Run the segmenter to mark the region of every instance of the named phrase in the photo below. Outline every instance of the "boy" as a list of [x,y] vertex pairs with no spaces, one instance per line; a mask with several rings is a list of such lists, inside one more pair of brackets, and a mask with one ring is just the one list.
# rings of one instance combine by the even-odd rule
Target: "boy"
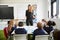
[[42,23],[39,22],[38,21],[37,26],[38,27],[33,33],[34,36],[39,35],[44,35],[48,33],[43,29]]
[[26,34],[28,32],[24,29],[23,24],[23,22],[19,22],[18,25],[18,26],[15,31],[15,34]]

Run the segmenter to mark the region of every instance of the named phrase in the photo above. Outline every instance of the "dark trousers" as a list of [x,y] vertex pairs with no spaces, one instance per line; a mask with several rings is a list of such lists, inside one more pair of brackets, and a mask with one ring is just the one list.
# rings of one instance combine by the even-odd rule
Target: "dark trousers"
[[33,20],[31,19],[26,19],[26,25],[29,26],[29,25],[33,26]]

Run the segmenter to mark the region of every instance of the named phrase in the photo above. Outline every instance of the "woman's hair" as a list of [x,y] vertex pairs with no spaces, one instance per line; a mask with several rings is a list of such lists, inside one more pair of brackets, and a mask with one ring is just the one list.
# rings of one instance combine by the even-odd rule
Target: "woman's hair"
[[28,7],[31,6],[29,3]]
[[23,22],[19,22],[18,25],[19,26],[23,26]]

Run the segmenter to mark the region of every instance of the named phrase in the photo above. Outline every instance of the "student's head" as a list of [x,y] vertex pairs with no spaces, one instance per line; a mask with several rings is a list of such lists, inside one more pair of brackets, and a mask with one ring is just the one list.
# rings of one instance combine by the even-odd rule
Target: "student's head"
[[13,20],[9,20],[11,21],[8,21],[8,31],[11,31],[11,29],[13,26]]
[[13,22],[14,24],[13,20],[9,20],[11,21],[8,21],[8,26],[12,26],[13,28]]
[[22,27],[24,25],[23,22],[19,22],[18,25],[20,27]]
[[43,23],[39,22],[38,21],[37,26],[40,30],[41,29],[43,28],[42,24]]
[[53,25],[52,24],[52,21],[49,20],[47,24],[49,26]]
[[52,25],[55,26],[57,24],[53,21],[52,20]]
[[10,21],[8,21],[7,23],[9,26],[10,22]]

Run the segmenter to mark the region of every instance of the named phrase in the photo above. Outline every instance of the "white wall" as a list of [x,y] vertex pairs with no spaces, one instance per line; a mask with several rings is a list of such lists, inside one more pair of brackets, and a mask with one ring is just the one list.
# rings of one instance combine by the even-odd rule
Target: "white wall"
[[47,15],[48,11],[48,0],[38,0],[38,4],[37,2],[38,6],[37,15],[38,21],[41,21],[41,19],[46,17],[46,18],[48,17],[44,15]]

